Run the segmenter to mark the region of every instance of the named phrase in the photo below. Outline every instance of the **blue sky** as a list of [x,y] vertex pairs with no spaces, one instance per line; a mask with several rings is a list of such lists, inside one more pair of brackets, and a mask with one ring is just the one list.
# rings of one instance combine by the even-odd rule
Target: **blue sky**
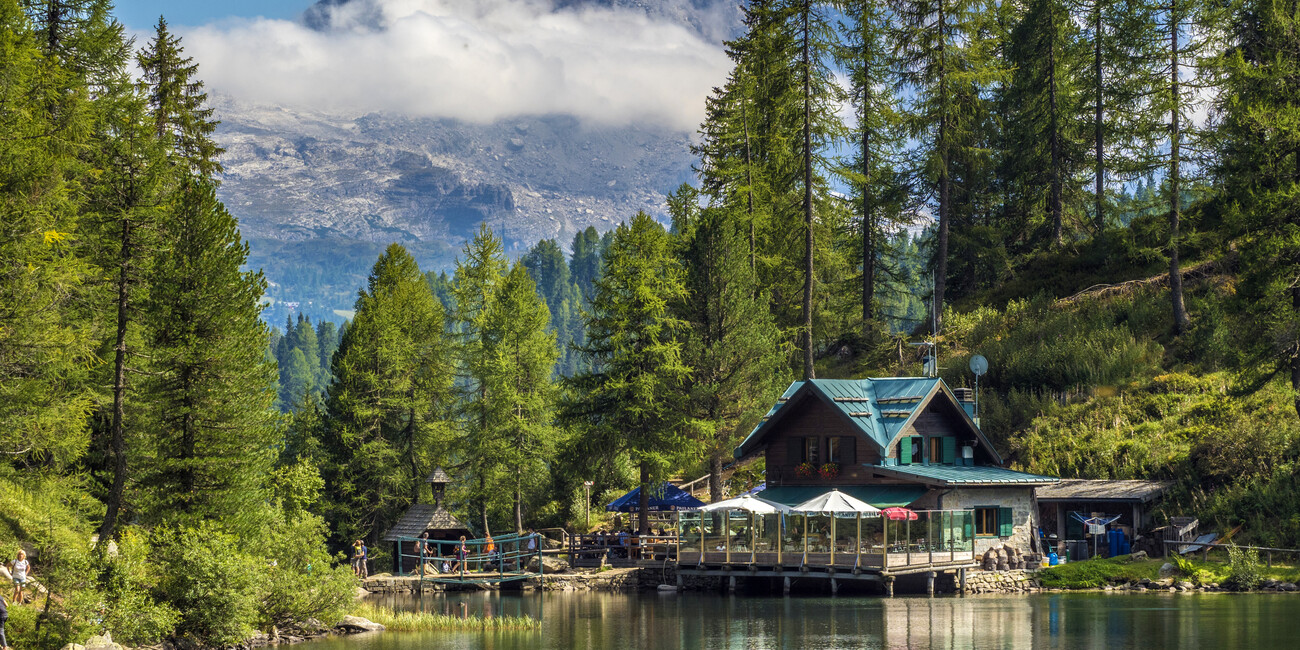
[[115,15],[129,28],[141,30],[154,25],[159,15],[164,15],[170,24],[196,26],[231,17],[258,17],[290,19],[295,17],[312,4],[311,0],[117,0]]

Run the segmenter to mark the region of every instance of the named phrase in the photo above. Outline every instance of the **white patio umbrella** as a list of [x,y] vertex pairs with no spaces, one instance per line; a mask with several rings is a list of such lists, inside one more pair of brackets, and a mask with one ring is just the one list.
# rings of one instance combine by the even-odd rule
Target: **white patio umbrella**
[[858,529],[857,531],[859,555],[860,562],[861,530],[861,517],[866,516],[881,516],[878,508],[835,489],[792,507],[791,511],[805,515],[804,520],[804,561],[806,562],[808,543],[808,523],[806,514],[831,514],[831,528],[830,563],[834,565],[835,549],[836,521],[835,514],[857,514]]
[[738,497],[704,505],[697,510],[704,512],[714,512],[736,510],[743,510],[755,514],[769,514],[790,512],[790,507],[747,494]]
[[[738,497],[716,502],[697,508],[702,512],[728,512],[738,510],[749,512],[750,552],[752,561],[755,553],[753,515],[763,515],[790,512],[790,507],[747,494]],[[725,536],[725,542],[726,561],[730,562],[731,554],[730,533]]]

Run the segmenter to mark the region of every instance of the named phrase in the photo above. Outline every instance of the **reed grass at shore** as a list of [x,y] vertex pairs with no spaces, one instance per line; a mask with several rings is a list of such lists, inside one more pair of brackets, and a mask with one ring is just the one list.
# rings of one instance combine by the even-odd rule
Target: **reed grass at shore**
[[540,629],[540,620],[525,616],[510,616],[486,617],[479,615],[456,616],[423,612],[394,611],[393,609],[367,603],[359,603],[352,609],[355,614],[384,625],[388,631],[405,632],[466,630],[499,631],[528,631]]

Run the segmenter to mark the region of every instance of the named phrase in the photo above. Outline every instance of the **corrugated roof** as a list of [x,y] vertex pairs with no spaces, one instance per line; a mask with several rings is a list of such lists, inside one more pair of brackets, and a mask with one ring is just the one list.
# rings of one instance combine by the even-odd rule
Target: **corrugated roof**
[[789,506],[793,506],[828,492],[832,489],[836,489],[879,508],[909,505],[921,497],[928,491],[927,487],[916,485],[864,486],[797,486],[769,487],[762,492],[762,498]]
[[391,527],[384,537],[384,541],[395,541],[399,538],[415,538],[427,530],[466,530],[466,527],[447,511],[441,507],[428,504],[416,504],[411,506],[398,522]]
[[1052,477],[1026,473],[993,466],[975,466],[929,465],[918,464],[883,467],[871,467],[877,473],[902,479],[917,478],[949,485],[1037,485],[1058,483],[1059,479]]
[[1043,488],[1036,493],[1039,501],[1121,501],[1147,503],[1154,500],[1173,485],[1173,481],[1141,480],[1107,480],[1061,479],[1057,484]]

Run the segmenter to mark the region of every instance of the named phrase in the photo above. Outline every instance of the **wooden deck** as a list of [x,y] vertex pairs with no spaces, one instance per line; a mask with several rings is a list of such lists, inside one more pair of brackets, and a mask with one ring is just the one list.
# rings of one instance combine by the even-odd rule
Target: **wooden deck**
[[885,575],[897,575],[941,569],[970,568],[977,565],[974,551],[955,551],[868,553],[861,554],[837,552],[833,559],[830,552],[784,552],[779,556],[773,552],[743,552],[734,550],[729,553],[712,551],[703,553],[681,550],[677,560],[679,569],[700,568],[714,568],[727,571],[749,571],[751,566],[770,570],[832,569],[836,571],[856,571]]

